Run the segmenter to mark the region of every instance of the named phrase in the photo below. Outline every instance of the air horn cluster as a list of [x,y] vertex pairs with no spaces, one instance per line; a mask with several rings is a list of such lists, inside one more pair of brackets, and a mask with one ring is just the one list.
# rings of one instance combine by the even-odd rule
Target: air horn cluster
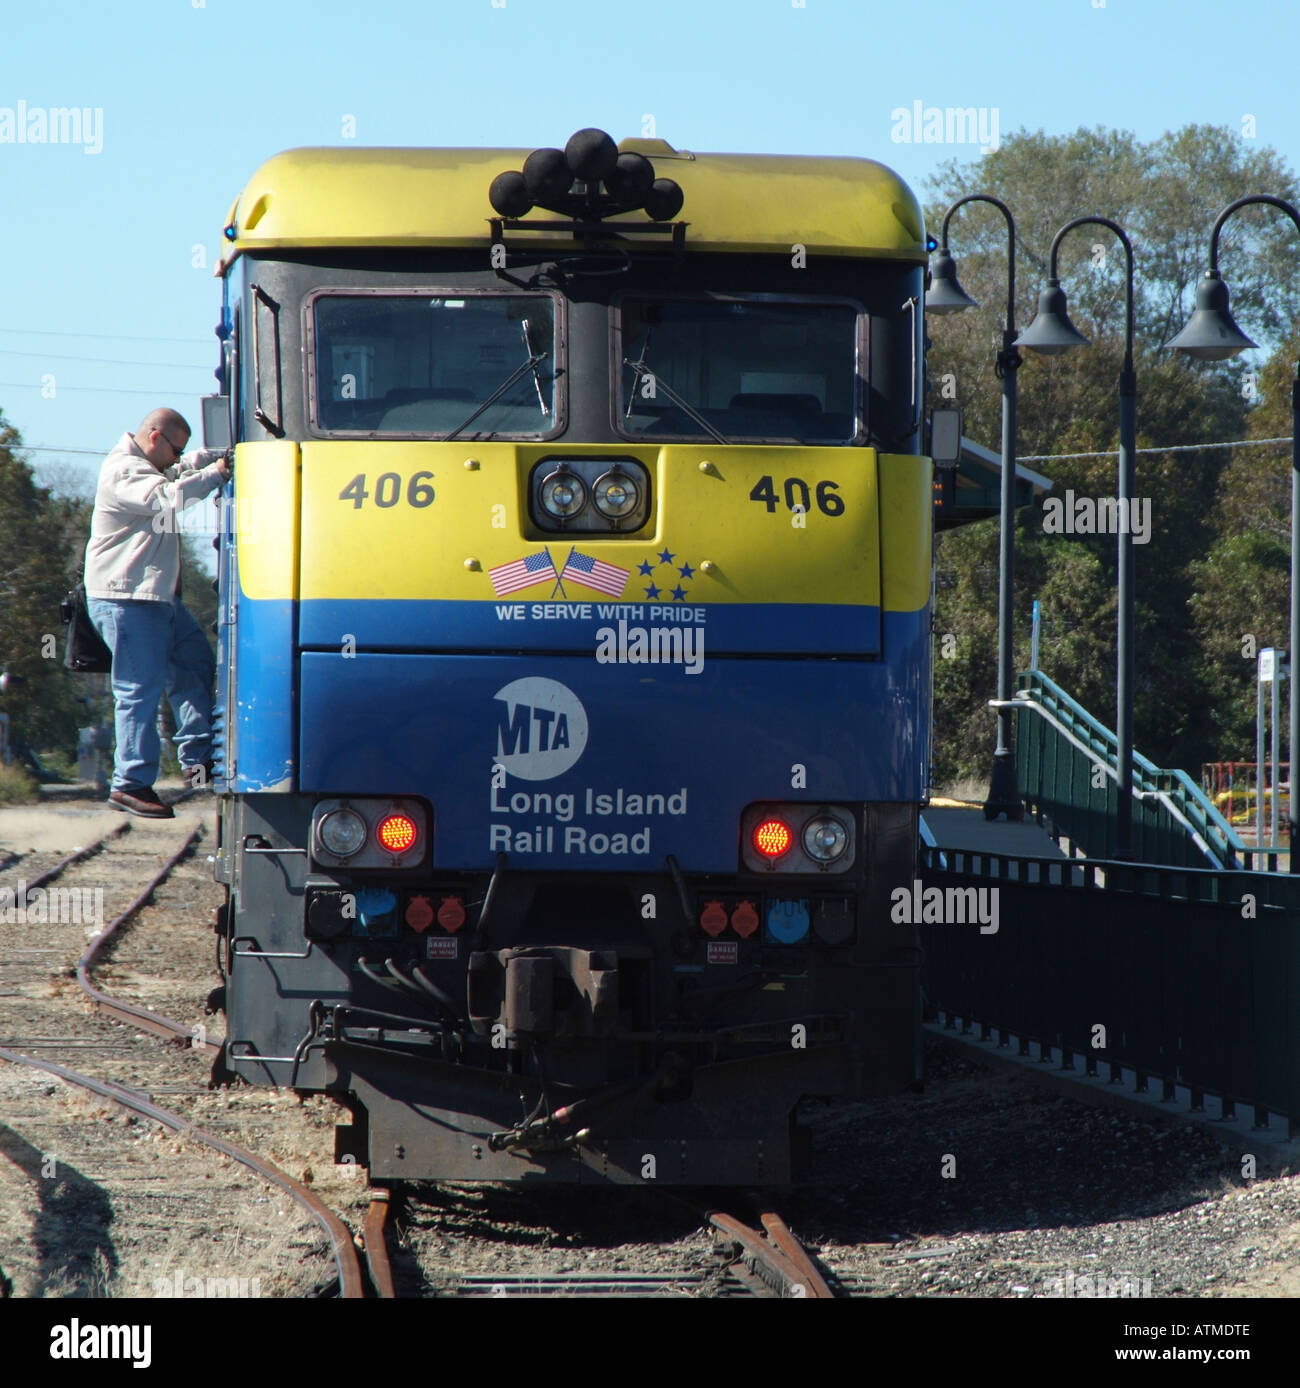
[[[489,199],[494,210],[504,218],[520,218],[536,206],[576,220],[594,220],[641,208],[653,222],[670,221],[683,208],[684,192],[674,180],[656,177],[652,162],[639,153],[619,153],[611,136],[596,128],[586,128],[572,135],[563,151],[553,148],[536,149],[525,161],[522,170],[499,173],[490,186]],[[577,182],[583,191],[571,191]]]

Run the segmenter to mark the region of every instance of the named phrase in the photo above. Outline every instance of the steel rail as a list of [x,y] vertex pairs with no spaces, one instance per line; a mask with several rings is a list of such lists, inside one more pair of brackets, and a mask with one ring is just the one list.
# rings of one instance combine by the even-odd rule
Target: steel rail
[[364,1224],[364,1249],[372,1285],[379,1299],[396,1299],[396,1293],[386,1239],[386,1228],[390,1207],[390,1191],[377,1189],[371,1191],[371,1198]]
[[728,1236],[740,1247],[751,1270],[750,1277],[778,1290],[786,1289],[791,1297],[802,1299],[836,1299],[836,1293],[826,1281],[816,1264],[781,1217],[770,1210],[760,1214],[763,1231],[755,1229],[737,1217],[714,1208],[699,1205],[669,1188],[661,1188],[655,1192],[659,1199],[675,1205],[680,1211]]
[[[302,1183],[250,1151],[195,1125],[191,1120],[152,1103],[150,1097],[111,1081],[104,1081],[1,1047],[0,1059],[43,1070],[105,1097],[229,1156],[284,1190],[316,1219],[328,1237],[338,1271],[340,1295],[348,1300],[364,1298],[364,1286],[353,1238],[345,1223]],[[75,968],[78,983],[92,1003],[111,1016],[169,1040],[193,1041],[190,1028],[150,1009],[116,999],[95,987],[88,977],[97,955],[104,949],[117,931],[143,907],[157,887],[190,851],[203,830],[198,825],[123,911],[113,918],[91,942]],[[129,820],[87,847],[67,856],[27,888],[47,882],[72,865],[99,850],[110,839],[131,828]],[[215,1053],[220,1048],[205,1040],[192,1047]],[[194,793],[188,790],[178,800]]]
[[834,1299],[834,1294],[804,1247],[781,1217],[773,1212],[765,1212],[760,1215],[762,1225],[769,1238],[802,1275],[808,1290],[804,1295],[817,1299]]
[[156,887],[189,852],[203,830],[200,824],[190,832],[182,844],[124,910],[111,920],[91,942],[76,966],[77,983],[93,1004],[117,1019],[169,1040],[183,1040],[190,1043],[193,1049],[216,1053],[219,1047],[205,1040],[198,1042],[194,1040],[191,1028],[150,1009],[117,999],[95,987],[89,976],[96,957],[107,945],[119,928],[129,920],[146,904]]
[[[771,1285],[772,1276],[778,1279],[778,1289],[785,1288],[793,1298],[818,1298],[831,1295],[828,1287],[823,1291],[814,1290],[814,1283],[786,1253],[767,1237],[728,1214],[712,1210],[708,1216],[709,1222],[739,1246],[756,1273]],[[813,1269],[815,1281],[826,1287]]]
[[284,1191],[311,1214],[326,1232],[337,1267],[340,1296],[349,1299],[361,1299],[364,1295],[360,1265],[351,1233],[341,1219],[304,1185],[277,1167],[245,1149],[200,1127],[184,1116],[158,1106],[138,1092],[111,1081],[101,1081],[59,1065],[0,1047],[0,1060],[41,1070],[86,1089],[179,1133],[188,1136],[244,1165]]

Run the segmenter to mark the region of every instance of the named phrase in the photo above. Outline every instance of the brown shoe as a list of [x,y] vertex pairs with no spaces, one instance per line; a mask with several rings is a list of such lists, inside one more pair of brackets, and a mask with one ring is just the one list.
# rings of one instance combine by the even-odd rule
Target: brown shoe
[[108,799],[110,807],[143,817],[158,819],[168,819],[175,818],[175,813],[171,806],[160,801],[154,790],[151,787],[131,792],[113,789]]

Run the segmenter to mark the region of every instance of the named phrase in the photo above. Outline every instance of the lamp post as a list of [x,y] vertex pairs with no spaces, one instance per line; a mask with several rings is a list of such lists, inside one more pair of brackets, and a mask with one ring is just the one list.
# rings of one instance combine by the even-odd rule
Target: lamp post
[[[1256,345],[1240,329],[1229,312],[1229,292],[1218,271],[1218,249],[1221,230],[1228,218],[1241,207],[1258,203],[1281,209],[1300,231],[1300,213],[1291,203],[1270,195],[1251,195],[1234,201],[1218,215],[1211,233],[1209,267],[1197,290],[1195,310],[1186,326],[1166,346],[1203,360],[1224,360]],[[1292,386],[1292,444],[1289,661],[1294,673],[1300,642],[1300,362]],[[1297,822],[1294,782],[1296,749],[1300,742],[1300,704],[1293,672],[1289,686],[1288,751],[1290,792],[1288,815],[1289,872],[1300,872],[1300,826]],[[1257,803],[1262,771],[1257,765]]]
[[1024,809],[1018,790],[1011,732],[1014,542],[1015,443],[1017,400],[1017,371],[1023,360],[1016,348],[1015,307],[1015,224],[1011,212],[998,198],[976,193],[960,199],[946,212],[942,226],[942,238],[931,273],[931,285],[925,297],[926,312],[943,315],[978,306],[957,283],[955,262],[948,249],[949,224],[956,210],[971,202],[983,202],[996,206],[1006,220],[1008,231],[1008,282],[1006,314],[1001,347],[996,357],[995,372],[1002,384],[1002,430],[997,699],[997,740],[984,816],[991,821],[1004,812],[1009,820],[1022,820]]
[[1124,860],[1132,858],[1132,751],[1134,595],[1132,581],[1133,542],[1131,524],[1131,503],[1134,486],[1136,415],[1136,378],[1133,361],[1134,323],[1134,260],[1131,242],[1120,225],[1104,217],[1088,216],[1071,220],[1056,233],[1050,248],[1048,287],[1040,292],[1036,317],[1016,344],[1027,349],[1054,355],[1089,343],[1069,322],[1065,297],[1057,276],[1058,251],[1065,234],[1082,225],[1101,225],[1112,231],[1121,241],[1126,257],[1125,353],[1119,377],[1118,530],[1117,733],[1119,777],[1115,858]]

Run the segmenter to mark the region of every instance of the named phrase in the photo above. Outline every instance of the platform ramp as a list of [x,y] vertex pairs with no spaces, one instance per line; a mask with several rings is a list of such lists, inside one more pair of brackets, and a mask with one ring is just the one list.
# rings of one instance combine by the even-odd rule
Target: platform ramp
[[921,838],[927,847],[942,850],[957,850],[968,853],[1005,855],[1029,858],[1065,858],[1065,854],[1043,826],[1031,819],[1013,822],[1002,819],[989,821],[978,807],[956,808],[930,806],[921,812]]
[[[1119,781],[1117,736],[1038,669],[1018,673],[1015,693],[1008,705],[1014,710],[1017,783],[1029,816],[1048,826],[1056,837],[1067,837],[1089,859],[1115,856],[1117,843]],[[1133,794],[1131,833],[1132,857],[1138,861],[1169,866],[1226,870],[1277,866],[1276,857],[1253,853],[1202,790],[1183,770],[1159,768],[1134,750],[1131,771]]]

